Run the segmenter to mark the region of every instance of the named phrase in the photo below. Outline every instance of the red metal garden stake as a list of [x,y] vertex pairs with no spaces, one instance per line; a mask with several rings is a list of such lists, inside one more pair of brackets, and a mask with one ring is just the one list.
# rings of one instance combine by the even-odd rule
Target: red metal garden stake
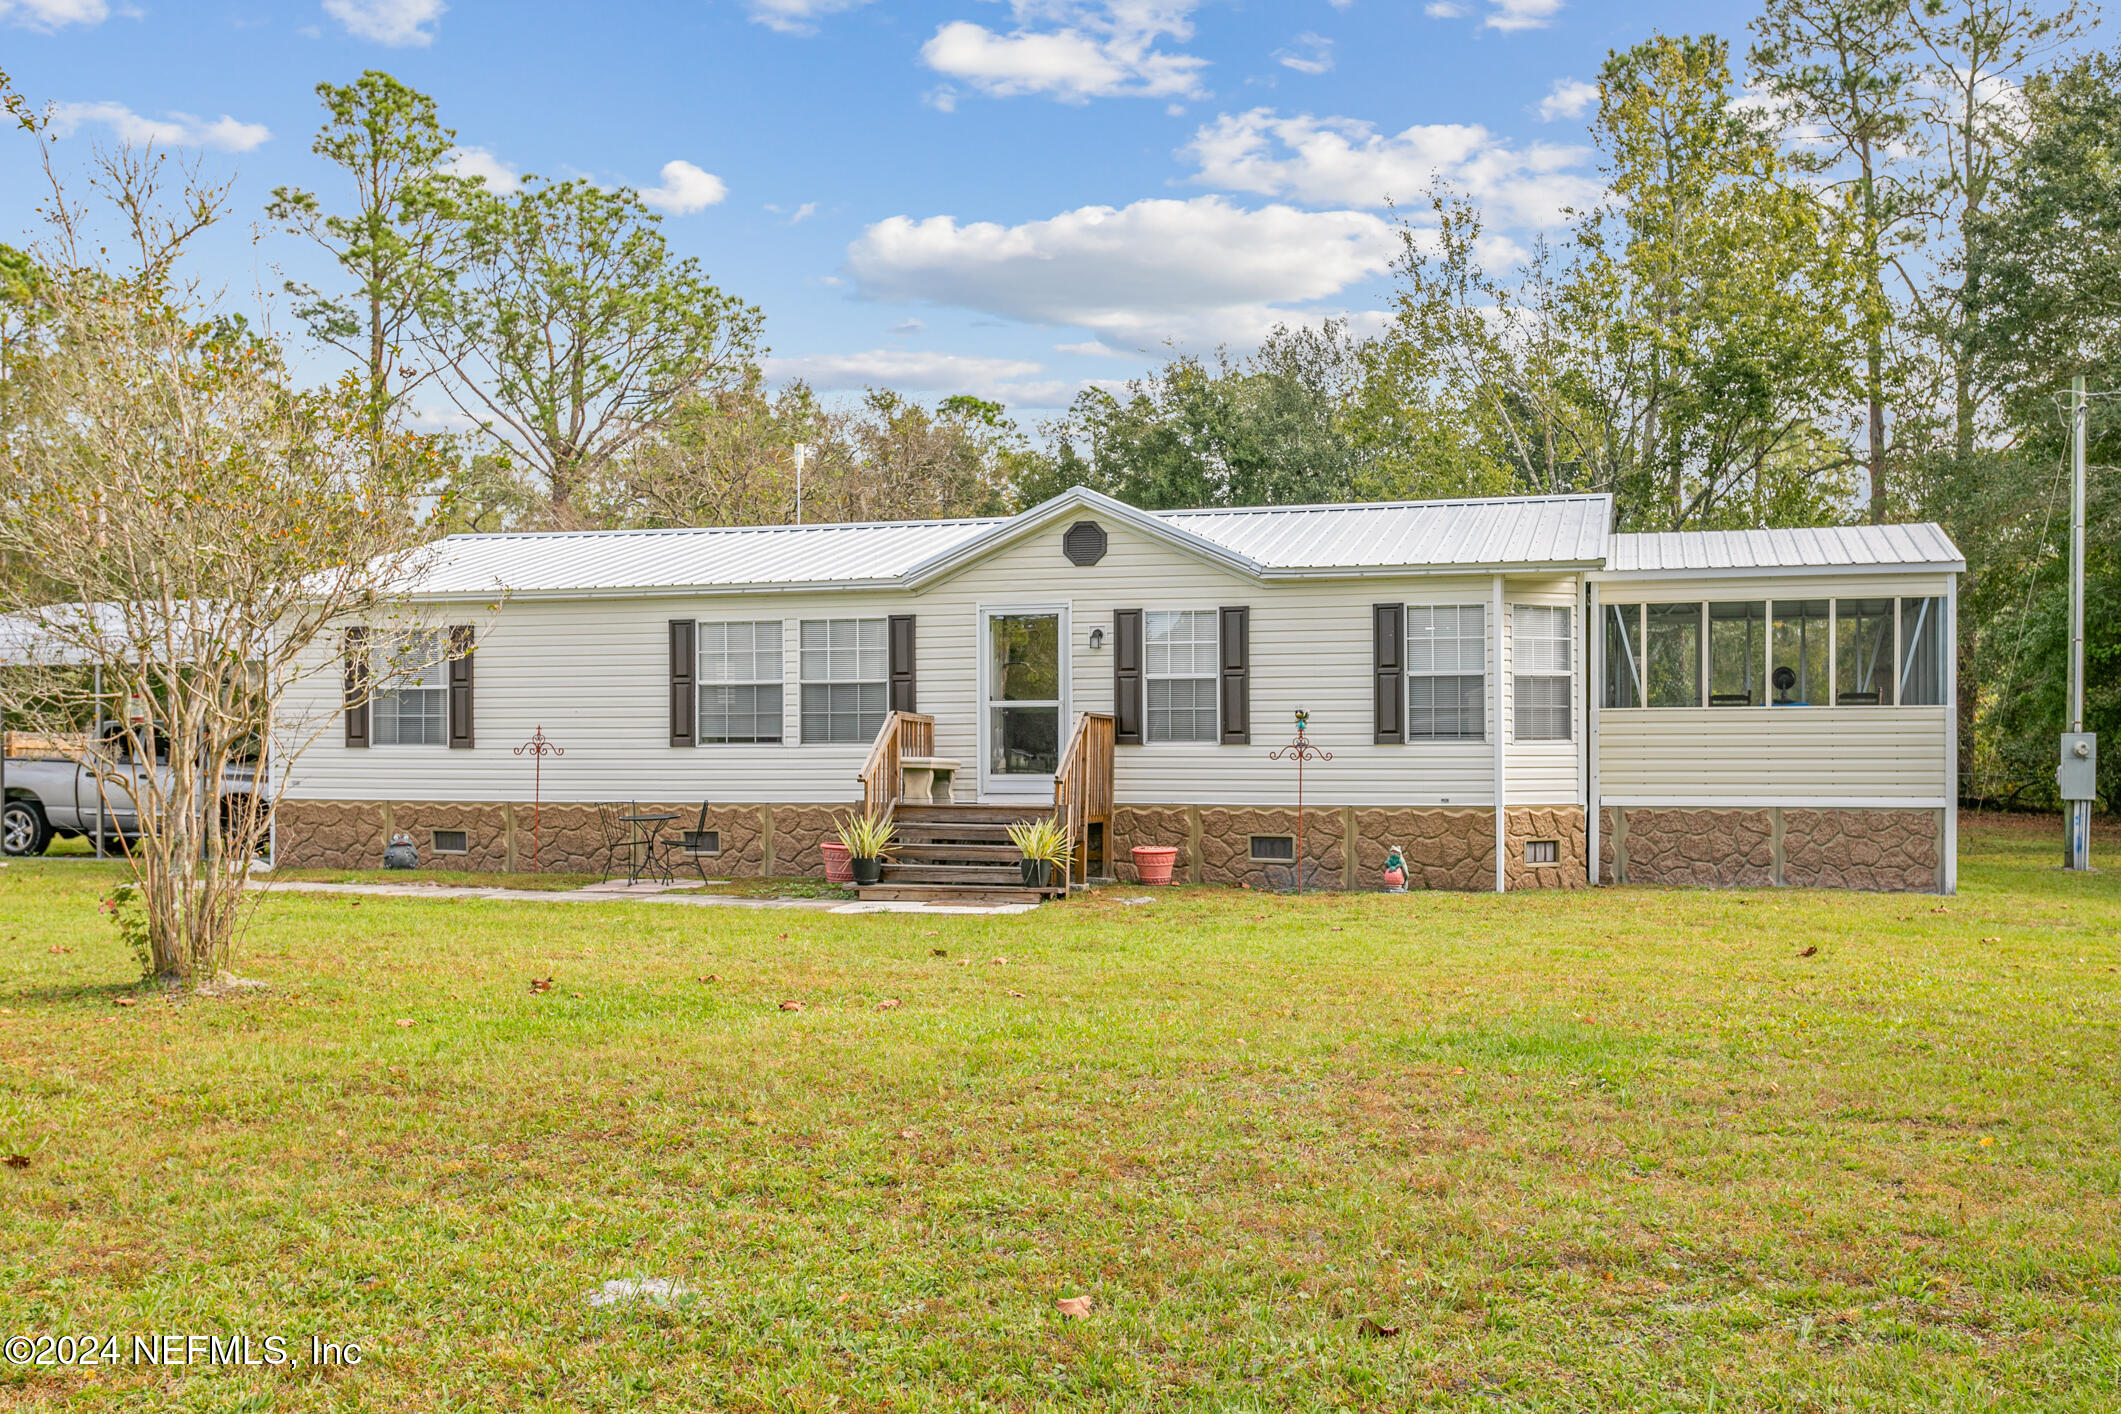
[[1297,893],[1302,894],[1304,887],[1303,828],[1304,767],[1307,760],[1331,760],[1333,755],[1309,742],[1306,735],[1308,712],[1299,708],[1295,713],[1297,736],[1286,746],[1270,753],[1270,760],[1294,759],[1297,767],[1297,792],[1294,869]]
[[545,738],[540,724],[530,740],[515,749],[513,754],[520,756],[527,753],[534,758],[533,860],[533,873],[541,872],[539,861],[541,812],[541,793],[542,760],[548,755],[557,756],[565,754],[563,749]]

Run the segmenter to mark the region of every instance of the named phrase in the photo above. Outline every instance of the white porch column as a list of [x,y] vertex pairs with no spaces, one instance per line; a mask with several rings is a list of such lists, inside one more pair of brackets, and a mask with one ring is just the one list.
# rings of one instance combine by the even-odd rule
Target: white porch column
[[1603,632],[1599,585],[1595,580],[1586,584],[1585,636],[1583,640],[1587,661],[1584,741],[1585,745],[1585,796],[1587,816],[1587,881],[1594,886],[1600,882],[1600,804],[1598,742],[1599,711],[1603,698]]
[[1493,577],[1492,650],[1493,671],[1492,708],[1495,860],[1494,888],[1497,893],[1506,892],[1505,733],[1505,580],[1500,574]]

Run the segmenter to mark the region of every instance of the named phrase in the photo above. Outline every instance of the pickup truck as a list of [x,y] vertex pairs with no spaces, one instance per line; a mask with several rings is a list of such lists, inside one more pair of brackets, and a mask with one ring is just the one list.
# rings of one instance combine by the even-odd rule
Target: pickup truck
[[[0,777],[0,853],[10,857],[43,855],[54,838],[95,837],[100,827],[108,844],[116,849],[138,832],[138,816],[132,793],[121,784],[105,782],[100,788],[95,775],[81,760],[88,746],[86,737],[58,740],[11,734],[0,745],[4,758],[4,777]],[[142,768],[133,758],[134,737],[118,726],[107,731],[102,753],[124,780],[139,781]],[[255,774],[247,769],[232,769],[223,780],[223,795],[250,792]],[[166,771],[166,758],[158,754],[157,769]]]

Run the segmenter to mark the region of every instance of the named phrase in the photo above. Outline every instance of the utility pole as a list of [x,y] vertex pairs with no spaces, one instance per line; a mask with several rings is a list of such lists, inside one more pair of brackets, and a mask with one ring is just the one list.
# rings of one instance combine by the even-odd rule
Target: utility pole
[[2062,738],[2057,780],[2065,811],[2065,870],[2080,871],[2090,870],[2090,814],[2096,791],[2096,738],[2084,731],[2084,584],[2086,472],[2088,429],[2088,400],[2083,376],[2072,379],[2071,524],[2068,613],[2068,685],[2067,730]]

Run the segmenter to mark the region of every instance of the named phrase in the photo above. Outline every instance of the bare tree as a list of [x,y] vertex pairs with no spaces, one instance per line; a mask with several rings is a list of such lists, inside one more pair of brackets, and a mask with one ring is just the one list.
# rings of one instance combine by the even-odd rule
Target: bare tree
[[[437,477],[426,443],[395,436],[377,451],[367,390],[357,376],[315,393],[293,386],[274,343],[173,274],[189,240],[220,217],[223,193],[149,149],[97,153],[90,164],[90,202],[76,203],[63,187],[46,147],[48,237],[34,248],[37,304],[10,356],[7,420],[0,432],[0,560],[38,569],[0,579],[0,605],[35,660],[15,706],[31,705],[31,728],[110,716],[127,725],[116,744],[89,742],[82,759],[102,792],[135,798],[139,835],[129,844],[145,970],[166,982],[197,986],[224,975],[242,924],[256,843],[292,761],[327,722],[289,715],[303,679],[340,671],[333,648],[339,622],[374,615],[421,553],[426,537],[413,512],[418,491]],[[122,236],[105,240],[90,212],[114,217]]]

